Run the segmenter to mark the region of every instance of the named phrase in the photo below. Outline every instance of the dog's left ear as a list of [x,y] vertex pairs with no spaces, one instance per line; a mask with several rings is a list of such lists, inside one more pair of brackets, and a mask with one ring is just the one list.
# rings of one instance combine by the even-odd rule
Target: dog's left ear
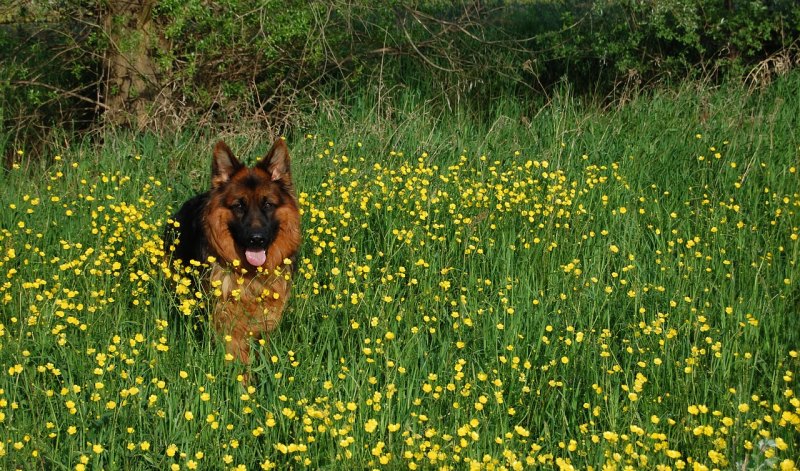
[[279,138],[274,144],[266,156],[255,165],[267,172],[271,177],[271,181],[281,181],[287,184],[291,184],[290,161],[288,149],[283,139]]
[[234,173],[244,166],[237,160],[228,146],[223,141],[219,141],[214,147],[212,165],[212,187],[217,188],[228,182]]

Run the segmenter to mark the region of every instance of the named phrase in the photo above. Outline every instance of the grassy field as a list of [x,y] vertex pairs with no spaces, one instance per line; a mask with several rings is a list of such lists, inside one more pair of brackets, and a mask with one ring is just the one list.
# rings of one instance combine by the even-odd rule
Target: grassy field
[[[510,101],[484,117],[459,111],[443,115],[409,96],[378,106],[364,99],[346,116],[326,115],[288,137],[303,215],[304,244],[292,300],[279,329],[255,361],[256,380],[248,387],[236,380],[244,368],[227,360],[217,338],[191,333],[189,313],[206,298],[187,289],[175,299],[161,248],[161,228],[180,202],[208,184],[211,148],[219,135],[105,135],[104,145],[72,142],[46,163],[25,161],[0,176],[0,469],[398,469],[521,469],[535,464],[562,468],[739,469],[796,469],[800,464],[800,328],[800,174],[800,76],[794,74],[751,96],[735,89],[666,91],[605,113],[582,106],[566,93],[532,116]],[[267,137],[224,136],[236,153],[251,162],[271,145]]]

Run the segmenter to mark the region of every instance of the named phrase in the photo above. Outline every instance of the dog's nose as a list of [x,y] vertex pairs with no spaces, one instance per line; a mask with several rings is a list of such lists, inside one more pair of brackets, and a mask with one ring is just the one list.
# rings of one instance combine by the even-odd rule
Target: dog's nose
[[262,234],[254,234],[249,237],[248,243],[250,247],[262,247],[266,246],[266,237]]

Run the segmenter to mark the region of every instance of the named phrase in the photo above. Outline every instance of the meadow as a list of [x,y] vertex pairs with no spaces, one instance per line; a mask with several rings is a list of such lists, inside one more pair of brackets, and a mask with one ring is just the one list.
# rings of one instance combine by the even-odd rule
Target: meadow
[[168,268],[160,241],[164,223],[183,200],[208,185],[212,144],[221,137],[251,163],[272,144],[267,136],[212,133],[199,129],[172,136],[111,132],[98,141],[68,142],[48,159],[31,161],[20,148],[15,166],[0,176],[0,469],[520,469],[535,466],[582,469],[797,469],[800,465],[800,328],[800,174],[800,75],[794,73],[753,94],[735,87],[666,90],[605,111],[583,104],[565,92],[534,113],[509,100],[485,115],[463,110],[437,111],[408,94],[390,104],[362,98],[345,113],[322,113],[287,136],[302,213],[304,242],[290,305],[275,336],[258,349],[252,384],[241,383],[242,366],[226,358],[218,340],[206,333],[198,310],[214,293],[194,292],[188,279]]

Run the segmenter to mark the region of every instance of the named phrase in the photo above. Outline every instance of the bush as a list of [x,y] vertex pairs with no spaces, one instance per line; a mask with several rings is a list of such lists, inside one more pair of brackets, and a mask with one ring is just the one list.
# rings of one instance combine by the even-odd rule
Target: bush
[[[800,33],[800,6],[793,0],[700,0],[506,1],[494,0],[463,2],[395,0],[377,3],[366,0],[327,0],[319,2],[263,0],[137,0],[133,3],[116,0],[66,0],[54,4],[30,2],[39,10],[13,11],[0,20],[0,60],[5,65],[0,74],[0,119],[8,132],[3,139],[34,142],[46,129],[96,118],[102,110],[131,106],[126,119],[108,119],[111,123],[128,122],[139,128],[183,127],[187,122],[240,127],[244,123],[274,129],[295,123],[329,96],[335,102],[366,86],[384,95],[399,87],[410,88],[446,107],[464,101],[480,113],[504,95],[545,96],[565,82],[574,92],[615,96],[655,84],[672,84],[687,78],[719,81],[740,78],[757,65],[760,79],[794,66]],[[108,63],[119,55],[132,64],[143,57],[149,72],[126,91],[119,85],[132,82]],[[143,9],[148,13],[145,19],[133,17]],[[138,73],[133,66],[123,73]]]
[[633,1],[606,0],[599,2],[569,1],[564,4],[561,29],[539,33],[539,47],[546,51],[536,72],[553,81],[558,76],[564,76],[571,82],[588,86],[598,85],[606,91],[621,83],[637,84],[671,83],[688,78],[720,80],[743,77],[750,67],[780,51],[796,47],[800,31],[800,6],[793,0],[655,0]]
[[4,25],[0,17],[0,113],[0,154],[8,164],[15,154],[14,148],[25,148],[33,155],[40,151],[42,143],[50,140],[54,127],[72,130],[85,129],[93,123],[96,108],[103,103],[97,102],[98,68],[97,56],[89,53],[85,48],[90,42],[90,31],[86,25],[72,19],[55,20],[44,13],[27,11],[15,16],[16,22]]

